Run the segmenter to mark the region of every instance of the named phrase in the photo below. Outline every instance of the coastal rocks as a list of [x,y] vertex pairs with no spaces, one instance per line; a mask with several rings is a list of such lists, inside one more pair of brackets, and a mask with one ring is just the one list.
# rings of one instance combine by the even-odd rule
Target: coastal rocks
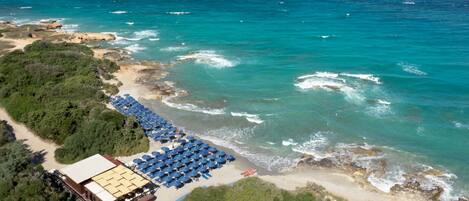
[[469,201],[469,198],[464,196],[460,197],[459,196],[458,201]]
[[16,25],[9,21],[0,21],[0,29],[15,28],[16,26]]
[[62,28],[63,25],[59,23],[55,20],[48,20],[46,21],[41,21],[40,24],[41,25],[45,27],[47,29],[57,29]]
[[296,164],[299,166],[313,166],[320,167],[331,168],[336,166],[334,162],[331,159],[327,158],[317,159],[313,156],[305,155],[303,155],[299,162]]
[[[331,168],[342,170],[352,176],[356,181],[374,189],[397,194],[406,192],[418,195],[425,198],[425,200],[440,200],[442,196],[447,196],[452,192],[446,192],[445,185],[451,183],[452,175],[443,171],[427,166],[419,166],[411,168],[405,171],[398,169],[390,165],[384,156],[385,154],[382,150],[366,145],[346,144],[339,144],[319,156],[307,155],[302,156],[297,165],[302,167]],[[392,182],[389,190],[384,187],[373,187],[375,183],[384,182]]]
[[108,41],[115,40],[116,38],[116,36],[112,34],[102,33],[88,33],[82,32],[84,33],[70,33],[70,37],[71,36],[70,42],[75,43],[83,43],[97,41]]
[[440,199],[440,197],[444,191],[444,189],[443,188],[439,186],[433,185],[429,187],[423,186],[420,181],[419,181],[415,178],[411,178],[413,179],[409,179],[403,184],[398,184],[394,185],[391,189],[391,192],[406,192],[417,193],[429,200],[433,200],[435,201]]

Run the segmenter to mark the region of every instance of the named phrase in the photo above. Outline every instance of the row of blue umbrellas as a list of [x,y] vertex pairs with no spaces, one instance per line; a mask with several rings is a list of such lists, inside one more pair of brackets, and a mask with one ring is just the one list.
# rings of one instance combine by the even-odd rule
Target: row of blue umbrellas
[[178,131],[173,125],[160,116],[154,113],[150,110],[141,104],[132,97],[128,95],[124,95],[124,97],[116,96],[111,98],[111,103],[118,111],[127,116],[135,116],[145,132],[145,134],[154,140],[164,143],[175,139],[179,136],[185,135],[182,131]]

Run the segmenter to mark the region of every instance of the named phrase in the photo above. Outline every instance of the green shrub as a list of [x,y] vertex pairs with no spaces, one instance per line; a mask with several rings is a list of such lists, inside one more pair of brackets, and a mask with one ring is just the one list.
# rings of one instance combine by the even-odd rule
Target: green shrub
[[41,137],[63,145],[56,153],[57,160],[66,163],[71,163],[97,153],[115,155],[129,155],[148,150],[148,139],[144,136],[142,128],[137,125],[134,119],[127,118],[120,114],[105,107],[104,102],[109,99],[102,91],[106,89],[117,94],[117,89],[105,85],[99,77],[109,77],[111,72],[117,71],[118,67],[115,63],[105,60],[94,59],[92,50],[83,45],[64,43],[56,44],[48,42],[38,41],[25,47],[25,51],[13,51],[0,59],[0,103],[10,114],[16,120],[24,123],[33,130]]
[[40,177],[43,170],[41,166],[37,165],[32,162],[33,154],[27,149],[25,145],[18,141],[14,141],[14,135],[10,126],[4,121],[0,121],[0,137],[2,144],[0,144],[0,199],[7,201],[30,200],[45,201],[49,200],[54,201],[63,200],[67,200],[66,194],[57,192],[53,189],[45,184]]

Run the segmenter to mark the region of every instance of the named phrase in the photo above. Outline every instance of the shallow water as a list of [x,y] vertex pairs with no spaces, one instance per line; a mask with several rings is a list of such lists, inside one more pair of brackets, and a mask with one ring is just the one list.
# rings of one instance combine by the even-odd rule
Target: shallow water
[[[176,86],[187,90],[191,95],[180,100],[170,100],[166,104],[147,102],[161,113],[189,130],[236,149],[255,163],[269,169],[276,170],[291,166],[301,152],[317,154],[339,143],[365,143],[385,148],[395,164],[425,164],[440,168],[456,175],[455,191],[469,189],[469,70],[469,4],[465,1],[366,1],[301,1],[297,0],[275,1],[193,1],[189,0],[167,1],[71,1],[59,0],[51,2],[30,0],[16,1],[0,0],[1,18],[25,23],[47,18],[64,18],[65,28],[70,31],[80,30],[85,31],[115,32],[120,38],[111,45],[127,48],[137,58],[160,60],[164,62],[185,61],[173,68],[169,80],[176,82]],[[403,165],[394,172],[406,171],[410,165]]]

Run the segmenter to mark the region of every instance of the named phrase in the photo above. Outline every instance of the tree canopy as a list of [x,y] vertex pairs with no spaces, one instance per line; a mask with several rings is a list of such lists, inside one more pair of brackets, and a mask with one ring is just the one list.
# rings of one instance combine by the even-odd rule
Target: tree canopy
[[107,60],[94,59],[92,50],[84,45],[65,43],[53,43],[42,41],[37,41],[25,47],[24,51],[17,50],[0,58],[0,103],[14,119],[24,123],[42,138],[51,140],[63,146],[55,152],[57,160],[64,163],[71,163],[87,157],[97,153],[115,155],[129,155],[148,150],[148,140],[144,135],[143,130],[132,117],[126,117],[115,111],[108,109],[105,104],[109,99],[103,91],[105,86],[99,77],[110,78],[112,72],[118,70],[118,66],[114,63]]
[[10,126],[4,121],[0,121],[0,179],[0,196],[1,200],[10,201],[26,201],[30,200],[43,201],[47,201],[66,200],[68,196],[64,193],[59,193],[43,183],[40,177],[43,170],[41,166],[33,163],[32,160],[34,156],[21,142],[15,141],[14,134],[13,134]]

